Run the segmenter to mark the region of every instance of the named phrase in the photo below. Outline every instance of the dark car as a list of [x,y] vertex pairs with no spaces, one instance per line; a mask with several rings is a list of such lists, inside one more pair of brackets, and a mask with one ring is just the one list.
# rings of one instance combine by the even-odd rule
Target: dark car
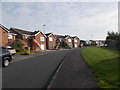
[[6,46],[2,47],[2,49],[6,49],[7,50],[13,55],[17,54],[16,53],[16,50],[10,46]]
[[12,60],[12,56],[9,51],[6,50],[1,48],[0,46],[0,56],[1,62],[1,66],[5,67],[9,66],[9,65]]

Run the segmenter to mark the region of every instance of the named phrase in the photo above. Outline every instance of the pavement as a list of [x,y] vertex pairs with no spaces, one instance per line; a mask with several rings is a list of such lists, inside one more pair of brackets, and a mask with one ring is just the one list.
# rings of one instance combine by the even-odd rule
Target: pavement
[[68,54],[60,68],[57,72],[53,79],[48,87],[49,88],[96,88],[96,85],[97,81],[94,77],[90,70],[84,61],[80,53],[81,51],[81,49],[76,49],[72,50],[72,52]]
[[93,75],[83,60],[80,54],[81,50],[82,49],[73,49],[71,50],[63,50],[47,53],[30,57],[23,60],[17,61],[12,63],[9,67],[3,68],[2,73],[3,76],[2,81],[2,87],[5,88],[48,88],[46,87],[53,88],[95,88],[96,86],[96,81]]

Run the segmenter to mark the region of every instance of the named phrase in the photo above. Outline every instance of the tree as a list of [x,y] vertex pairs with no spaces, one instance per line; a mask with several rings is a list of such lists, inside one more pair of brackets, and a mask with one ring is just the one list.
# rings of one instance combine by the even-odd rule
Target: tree
[[108,46],[108,47],[120,49],[120,34],[116,32],[108,32],[108,36],[106,38],[106,43]]

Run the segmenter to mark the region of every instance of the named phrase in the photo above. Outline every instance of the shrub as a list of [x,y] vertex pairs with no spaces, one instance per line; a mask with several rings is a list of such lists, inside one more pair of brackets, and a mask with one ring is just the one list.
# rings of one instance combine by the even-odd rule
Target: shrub
[[24,55],[30,55],[31,53],[31,51],[26,48],[23,48],[21,54]]
[[112,32],[108,32],[108,36],[106,38],[106,43],[108,46],[109,47],[115,49],[120,49],[120,34],[118,33]]
[[17,52],[20,52],[22,49],[24,45],[20,40],[15,40],[14,42],[13,40],[12,47],[16,49]]

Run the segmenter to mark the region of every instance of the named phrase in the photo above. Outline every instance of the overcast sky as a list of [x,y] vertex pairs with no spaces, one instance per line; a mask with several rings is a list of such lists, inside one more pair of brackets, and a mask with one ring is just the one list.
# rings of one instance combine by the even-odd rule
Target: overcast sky
[[43,24],[45,24],[45,32],[51,32],[57,34],[68,35],[66,34],[73,36],[77,36],[81,39],[89,40],[92,39],[105,39],[106,35],[107,35],[107,31],[118,31],[118,3],[116,2],[67,2],[55,2],[35,2],[37,3],[31,2],[32,3],[28,2],[3,2],[2,5],[2,24],[8,28],[13,27],[32,31],[36,30],[40,30],[43,31]]

